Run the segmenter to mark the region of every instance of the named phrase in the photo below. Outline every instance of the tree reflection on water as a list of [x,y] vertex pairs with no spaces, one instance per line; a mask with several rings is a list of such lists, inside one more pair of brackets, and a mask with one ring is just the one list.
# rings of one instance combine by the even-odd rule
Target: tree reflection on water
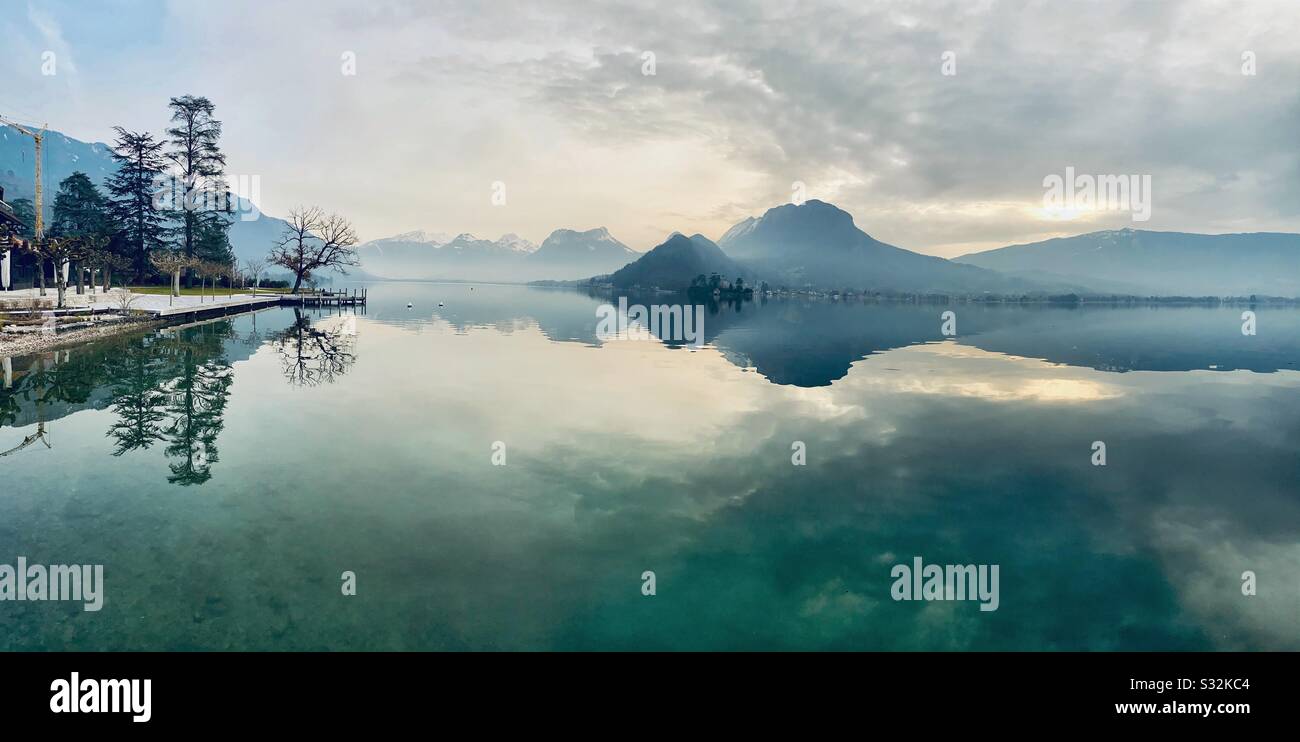
[[200,485],[210,481],[219,458],[218,443],[234,378],[230,349],[270,346],[281,356],[287,382],[295,386],[314,386],[345,373],[354,361],[355,323],[348,317],[327,317],[314,325],[306,314],[296,308],[289,328],[268,335],[258,332],[255,319],[249,332],[238,332],[235,320],[221,320],[180,328],[169,328],[152,334],[111,338],[77,348],[4,359],[4,374],[0,392],[0,427],[37,425],[37,431],[11,446],[0,446],[0,457],[16,454],[40,442],[50,447],[49,423],[84,409],[109,409],[117,416],[106,433],[114,445],[111,453],[118,457],[162,443],[169,470],[168,481],[181,486]]
[[316,386],[322,383],[331,383],[339,376],[347,372],[355,360],[354,346],[356,333],[354,316],[342,315],[327,317],[314,324],[302,310],[294,308],[295,320],[291,326],[275,335],[270,342],[280,355],[285,378],[293,386]]

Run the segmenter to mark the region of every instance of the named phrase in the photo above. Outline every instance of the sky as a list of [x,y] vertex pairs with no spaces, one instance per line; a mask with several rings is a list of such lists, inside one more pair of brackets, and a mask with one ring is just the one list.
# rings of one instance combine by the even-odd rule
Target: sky
[[[648,250],[675,231],[717,238],[733,223],[799,197],[827,200],[852,213],[858,226],[879,240],[942,257],[1107,228],[1217,232],[1300,231],[1300,1],[1100,0],[1093,2],[930,0],[923,2],[739,2],[338,0],[0,0],[0,113],[88,140],[111,142],[113,125],[162,134],[169,96],[203,95],[215,102],[231,175],[257,176],[262,210],[278,216],[299,205],[317,205],[350,218],[365,241],[418,229],[491,238],[512,232],[538,243],[554,229],[605,227],[635,250]],[[1133,210],[1045,209],[1045,179],[1070,167],[1075,174],[1150,176],[1150,219],[1136,222]]]

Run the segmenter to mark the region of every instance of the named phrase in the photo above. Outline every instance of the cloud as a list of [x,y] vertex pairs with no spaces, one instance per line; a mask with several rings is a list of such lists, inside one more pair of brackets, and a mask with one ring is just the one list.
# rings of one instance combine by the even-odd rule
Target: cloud
[[[50,99],[51,118],[106,133],[120,112],[162,111],[167,94],[210,93],[225,116],[232,168],[261,173],[271,212],[312,200],[352,214],[367,238],[419,228],[490,233],[513,231],[537,241],[558,226],[604,225],[635,248],[651,247],[672,229],[718,236],[733,222],[790,198],[792,181],[850,211],[872,236],[902,246],[944,255],[1133,223],[1124,214],[1102,213],[1065,223],[1038,214],[1044,177],[1072,166],[1080,173],[1151,174],[1154,188],[1153,216],[1145,228],[1197,231],[1300,231],[1300,54],[1289,41],[1300,34],[1300,14],[1289,0],[1230,5],[1210,0],[1177,3],[1113,0],[1071,5],[943,0],[921,4],[751,1],[675,3],[607,2],[288,2],[269,7],[247,0],[212,5],[172,2],[149,49],[120,48],[107,42],[77,45],[92,104],[70,110]],[[492,209],[485,188],[497,179],[510,185],[509,207]],[[359,55],[356,78],[339,75],[339,54],[348,49]],[[1257,75],[1240,73],[1244,51],[1256,54]],[[940,74],[945,51],[955,53],[957,75]],[[656,75],[641,74],[646,51],[655,53]]]
[[30,23],[38,30],[47,50],[55,52],[58,56],[58,65],[60,72],[75,75],[77,70],[69,45],[65,39],[61,26],[50,14],[29,3],[27,10],[27,16]]

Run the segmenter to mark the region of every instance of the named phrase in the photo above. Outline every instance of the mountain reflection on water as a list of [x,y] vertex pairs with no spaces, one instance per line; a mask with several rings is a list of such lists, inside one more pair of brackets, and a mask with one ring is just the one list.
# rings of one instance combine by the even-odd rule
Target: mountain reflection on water
[[[738,366],[751,367],[774,383],[808,387],[824,386],[844,377],[853,363],[880,352],[911,345],[949,340],[989,351],[1108,371],[1246,370],[1264,373],[1296,369],[1300,358],[1300,310],[1259,308],[1260,328],[1255,337],[1240,333],[1242,308],[1159,305],[1137,307],[969,304],[926,304],[795,298],[711,303],[705,306],[704,338]],[[472,291],[460,284],[397,284],[413,294],[456,297],[453,303],[427,311],[407,310],[401,289],[376,294],[368,313],[369,320],[419,327],[437,319],[463,331],[484,327],[509,332],[533,325],[552,341],[598,344],[596,306],[616,299],[559,289],[524,289],[487,285]],[[630,296],[628,302],[646,305],[689,302],[673,295]],[[950,339],[941,333],[941,313],[955,311],[957,335]],[[684,347],[672,337],[662,337],[668,347]]]
[[[1300,312],[1259,308],[1256,336],[1241,336],[1241,307],[1081,308],[871,304],[789,299],[705,307],[705,346],[597,337],[599,298],[571,291],[484,285],[396,283],[370,286],[370,306],[356,314],[278,309],[9,360],[0,394],[0,451],[22,446],[0,459],[0,546],[35,563],[103,563],[109,586],[104,610],[92,617],[57,603],[0,611],[0,649],[1299,649],[1300,497]],[[893,602],[889,566],[920,555],[929,563],[1001,564],[1001,607],[985,614],[972,604]],[[345,569],[358,575],[358,597],[340,599],[338,577]],[[642,596],[640,575],[650,569],[658,575],[658,595]],[[955,310],[957,335],[942,336],[940,313]],[[1107,466],[1089,463],[1095,440],[1107,445]],[[1258,575],[1259,594],[1241,594],[1246,571]],[[792,466],[792,443],[806,445],[807,465]],[[630,297],[631,302],[667,303],[667,297]],[[509,458],[492,464],[499,443]]]

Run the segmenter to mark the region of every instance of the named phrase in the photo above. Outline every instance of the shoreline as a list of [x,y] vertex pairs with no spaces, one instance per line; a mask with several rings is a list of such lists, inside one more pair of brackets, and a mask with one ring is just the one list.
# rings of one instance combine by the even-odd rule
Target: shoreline
[[163,319],[148,319],[141,321],[114,323],[96,327],[88,327],[52,335],[40,333],[34,333],[12,338],[0,336],[0,358],[21,356],[53,350],[69,345],[74,345],[132,332],[156,329],[167,324]]
[[[0,333],[0,358],[33,354],[139,331],[144,332],[205,317],[225,316],[255,311],[277,305],[284,299],[278,292],[271,292],[261,296],[250,296],[246,294],[233,294],[218,298],[214,296],[211,302],[195,302],[188,295],[178,298],[149,294],[137,294],[136,299],[142,300],[132,308],[132,318],[124,321],[109,307],[97,305],[98,309],[109,309],[111,319],[95,325],[52,334],[43,332]],[[51,314],[46,310],[41,316]]]

